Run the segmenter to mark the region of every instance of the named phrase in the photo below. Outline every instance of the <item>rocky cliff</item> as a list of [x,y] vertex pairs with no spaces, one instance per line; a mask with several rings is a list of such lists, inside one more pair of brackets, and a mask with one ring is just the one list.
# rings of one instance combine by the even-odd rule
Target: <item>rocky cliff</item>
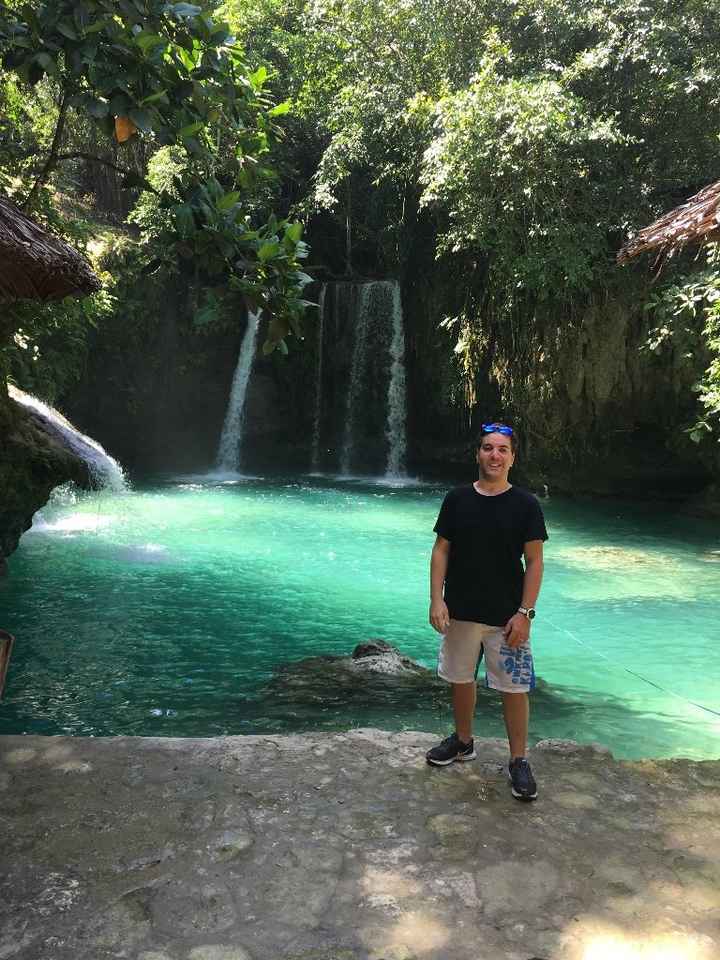
[[705,508],[716,501],[711,485],[720,477],[720,458],[713,442],[697,445],[690,439],[686,428],[698,418],[696,385],[709,361],[707,356],[667,340],[657,351],[649,348],[651,320],[644,306],[652,290],[650,278],[639,266],[618,270],[611,287],[568,310],[557,305],[550,294],[544,304],[529,305],[525,313],[499,321],[487,306],[481,266],[457,262],[443,267],[430,256],[432,244],[422,236],[411,251],[402,285],[408,332],[408,358],[412,398],[410,420],[415,458],[424,464],[472,463],[472,440],[484,417],[507,416],[521,428],[521,453],[515,471],[537,487],[546,484],[557,492],[610,496],[637,496],[701,502]]
[[[520,426],[522,441],[515,480],[561,492],[609,496],[649,496],[693,503],[705,511],[716,506],[720,461],[712,443],[694,445],[686,431],[698,414],[695,386],[708,360],[667,344],[657,353],[647,347],[650,320],[643,308],[650,280],[635,267],[616,277],[615,288],[575,306],[571,316],[555,312],[552,300],[504,326],[483,316],[483,277],[467,263],[441,264],[434,260],[432,237],[422,234],[399,269],[405,323],[408,396],[408,472],[449,478],[472,470],[474,433],[485,416],[509,416]],[[244,324],[242,315],[217,327],[197,327],[182,277],[168,291],[156,277],[131,324],[123,310],[94,332],[86,377],[62,402],[72,419],[137,472],[204,469],[213,465]],[[302,342],[291,337],[289,357],[257,355],[246,404],[246,468],[307,470],[310,466],[320,365],[322,370],[321,468],[337,471],[345,430],[346,404],[357,325],[358,282],[333,281],[325,288],[322,365],[318,364],[318,311],[309,309]],[[366,453],[365,470],[377,472],[385,457],[384,412],[388,360],[381,327],[371,332],[367,358],[368,379],[377,389],[366,388],[354,428]],[[310,300],[320,300],[320,285],[307,289]],[[469,330],[462,330],[463,310],[472,318]]]
[[0,570],[4,569],[6,557],[16,549],[21,534],[30,527],[34,513],[47,502],[52,489],[71,480],[85,487],[90,481],[86,464],[68,448],[56,434],[51,431],[41,417],[10,398],[6,385],[1,383],[0,391]]

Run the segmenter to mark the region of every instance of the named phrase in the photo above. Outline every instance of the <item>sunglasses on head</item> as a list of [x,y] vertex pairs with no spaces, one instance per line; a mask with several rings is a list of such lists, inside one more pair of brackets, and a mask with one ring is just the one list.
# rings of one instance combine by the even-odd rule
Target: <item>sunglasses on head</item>
[[482,424],[481,428],[482,434],[493,433],[499,433],[508,436],[513,436],[513,429],[506,425],[498,423],[491,423],[489,424]]

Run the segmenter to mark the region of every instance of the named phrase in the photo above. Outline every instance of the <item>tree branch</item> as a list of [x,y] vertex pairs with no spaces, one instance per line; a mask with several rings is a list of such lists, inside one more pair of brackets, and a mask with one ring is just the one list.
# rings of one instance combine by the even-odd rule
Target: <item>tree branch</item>
[[40,172],[27,197],[20,206],[23,211],[27,211],[33,204],[40,189],[44,184],[57,163],[60,146],[64,132],[69,104],[69,90],[63,88],[58,117],[49,154]]
[[[119,166],[111,161],[104,158],[83,152],[68,153],[60,154],[56,158],[58,162],[67,160],[78,159],[82,159],[88,162],[96,163],[110,168],[125,176],[140,176],[136,172]],[[140,178],[142,181],[142,188],[159,196],[161,192],[154,188],[145,178]]]

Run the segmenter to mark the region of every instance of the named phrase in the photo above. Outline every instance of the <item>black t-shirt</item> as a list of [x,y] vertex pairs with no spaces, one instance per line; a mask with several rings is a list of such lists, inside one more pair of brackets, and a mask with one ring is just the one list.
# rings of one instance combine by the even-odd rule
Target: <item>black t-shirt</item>
[[531,494],[514,486],[502,494],[491,496],[479,494],[471,484],[452,489],[445,497],[433,531],[450,542],[444,596],[451,618],[497,626],[503,626],[517,610],[522,600],[524,569],[522,559],[524,546],[528,541],[548,539],[542,510],[536,498]]

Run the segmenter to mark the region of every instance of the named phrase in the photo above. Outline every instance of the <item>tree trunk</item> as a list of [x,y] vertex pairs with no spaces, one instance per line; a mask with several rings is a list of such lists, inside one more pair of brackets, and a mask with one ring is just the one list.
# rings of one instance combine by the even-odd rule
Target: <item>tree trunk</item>
[[59,112],[50,152],[40,172],[27,197],[21,205],[21,209],[26,212],[31,209],[35,202],[39,190],[47,181],[57,164],[65,126],[69,104],[69,91],[64,88],[62,93]]

